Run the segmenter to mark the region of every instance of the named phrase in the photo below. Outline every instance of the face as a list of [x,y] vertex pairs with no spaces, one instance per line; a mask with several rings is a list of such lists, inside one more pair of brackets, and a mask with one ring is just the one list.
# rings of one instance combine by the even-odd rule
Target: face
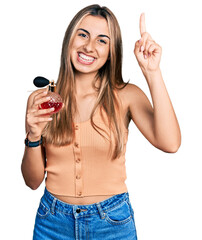
[[77,73],[90,74],[96,74],[101,67],[105,64],[108,58],[109,54],[109,50],[110,42],[108,25],[106,19],[97,16],[93,16],[89,15],[84,18],[79,25],[76,30],[75,36],[74,36],[70,50],[70,57],[73,64],[75,68]]

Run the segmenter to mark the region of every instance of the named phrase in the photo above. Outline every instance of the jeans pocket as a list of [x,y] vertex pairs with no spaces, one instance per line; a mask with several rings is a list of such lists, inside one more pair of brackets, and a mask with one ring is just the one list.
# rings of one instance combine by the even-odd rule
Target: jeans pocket
[[50,211],[50,210],[41,199],[37,212],[37,216],[40,218],[45,218],[49,215]]
[[119,225],[124,224],[128,222],[132,219],[132,216],[130,208],[128,203],[127,200],[126,200],[121,203],[110,209],[105,213],[105,220],[114,225]]

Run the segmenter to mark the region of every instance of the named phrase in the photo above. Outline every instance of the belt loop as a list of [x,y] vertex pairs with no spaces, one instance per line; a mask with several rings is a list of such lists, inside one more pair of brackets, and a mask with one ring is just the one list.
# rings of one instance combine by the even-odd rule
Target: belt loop
[[51,213],[54,214],[55,207],[57,199],[55,197],[52,203],[51,209]]
[[100,204],[101,203],[96,203],[98,209],[101,219],[104,219],[105,217],[105,213],[104,213]]

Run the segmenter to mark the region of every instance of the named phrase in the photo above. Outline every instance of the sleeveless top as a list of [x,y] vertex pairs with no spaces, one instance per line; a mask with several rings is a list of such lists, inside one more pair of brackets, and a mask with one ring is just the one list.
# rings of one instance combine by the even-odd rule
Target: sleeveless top
[[106,113],[102,112],[102,116],[100,110],[96,110],[93,119],[96,125],[104,130],[97,129],[106,137],[101,136],[92,126],[90,120],[78,123],[75,123],[75,139],[73,143],[68,145],[59,147],[51,144],[45,144],[47,162],[45,170],[47,172],[46,185],[47,190],[56,195],[78,197],[101,195],[110,195],[122,193],[127,191],[127,187],[125,183],[126,178],[125,157],[126,145],[128,138],[128,130],[122,122],[122,126],[124,131],[124,148],[122,154],[117,158],[113,160],[109,153],[110,148],[113,151],[115,145],[114,142],[113,133],[111,139],[111,146],[110,143],[110,136],[109,134],[110,130],[106,123]]

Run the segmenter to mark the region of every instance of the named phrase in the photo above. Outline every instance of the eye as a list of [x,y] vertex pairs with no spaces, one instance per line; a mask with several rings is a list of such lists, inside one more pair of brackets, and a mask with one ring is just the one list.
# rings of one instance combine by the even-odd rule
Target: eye
[[101,39],[98,40],[98,41],[103,44],[107,44],[107,42],[105,40]]
[[84,38],[86,38],[88,36],[84,33],[79,33],[78,36],[80,36]]

